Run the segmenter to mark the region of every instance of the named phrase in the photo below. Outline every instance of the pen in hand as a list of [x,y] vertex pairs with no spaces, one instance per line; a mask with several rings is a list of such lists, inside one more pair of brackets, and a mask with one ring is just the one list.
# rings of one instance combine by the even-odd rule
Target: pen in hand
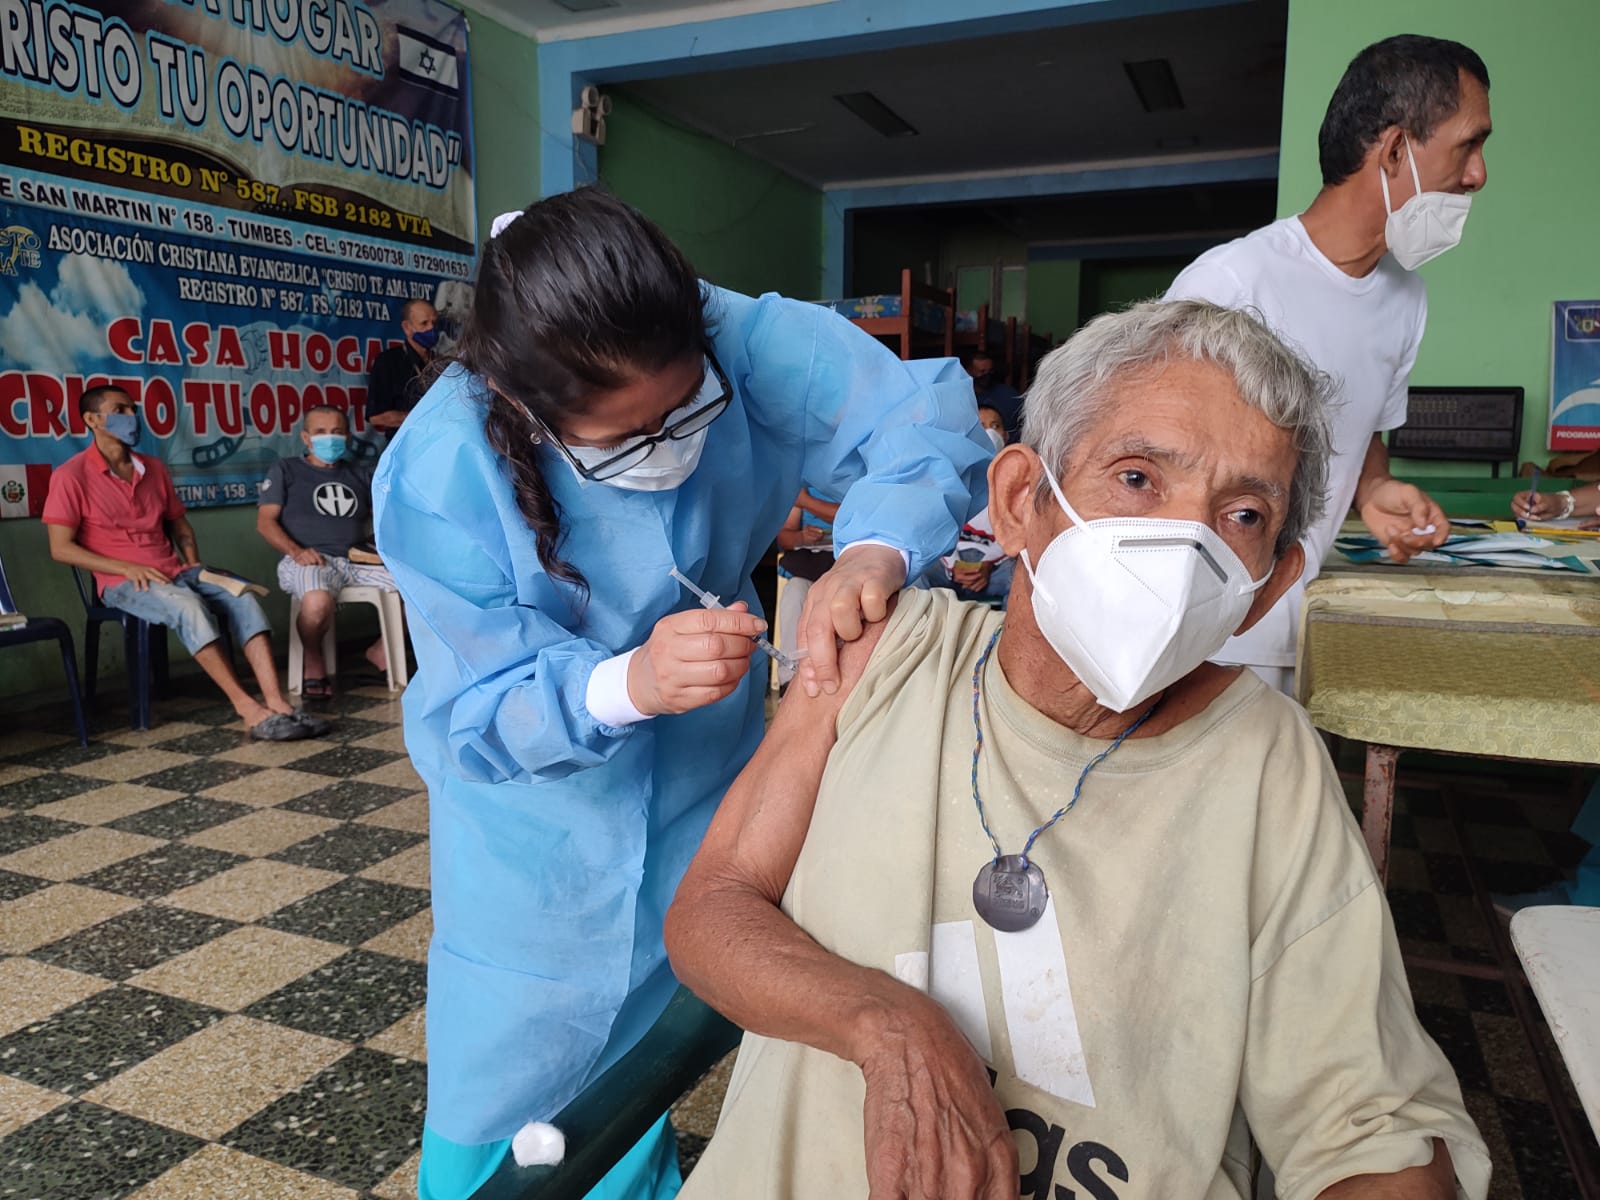
[[1519,530],[1525,530],[1529,521],[1533,519],[1540,473],[1539,467],[1533,466],[1529,490],[1527,496],[1527,518],[1517,518],[1516,525]]

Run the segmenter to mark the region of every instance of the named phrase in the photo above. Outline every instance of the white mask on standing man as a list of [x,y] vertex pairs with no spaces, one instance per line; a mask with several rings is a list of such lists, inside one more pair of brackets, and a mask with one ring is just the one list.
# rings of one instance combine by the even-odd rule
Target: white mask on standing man
[[1413,270],[1457,245],[1461,238],[1472,200],[1471,195],[1422,190],[1413,152],[1408,139],[1403,133],[1415,194],[1396,209],[1392,208],[1387,175],[1380,162],[1380,180],[1387,216],[1385,236],[1389,251],[1404,269]]

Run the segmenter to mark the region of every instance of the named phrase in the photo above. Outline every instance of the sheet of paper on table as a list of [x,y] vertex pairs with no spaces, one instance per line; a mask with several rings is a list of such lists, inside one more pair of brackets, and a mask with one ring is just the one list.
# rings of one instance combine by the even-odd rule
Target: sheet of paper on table
[[[1486,534],[1464,534],[1450,537],[1436,549],[1419,552],[1408,560],[1407,566],[1449,565],[1456,566],[1495,566],[1591,573],[1591,567],[1576,555],[1559,555],[1541,552],[1558,546],[1555,542],[1527,533],[1506,532]],[[1391,562],[1387,553],[1373,536],[1361,534],[1347,534],[1335,541],[1335,549],[1348,560],[1357,563]]]

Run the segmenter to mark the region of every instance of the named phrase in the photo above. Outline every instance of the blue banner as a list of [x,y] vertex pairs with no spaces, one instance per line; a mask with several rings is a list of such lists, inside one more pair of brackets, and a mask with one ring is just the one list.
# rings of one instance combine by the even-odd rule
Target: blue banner
[[145,428],[138,449],[164,459],[186,504],[200,506],[253,502],[267,465],[282,455],[301,453],[297,424],[306,406],[331,403],[349,413],[357,453],[375,457],[380,443],[365,434],[366,374],[376,353],[399,339],[400,307],[409,299],[425,299],[438,308],[447,327],[463,315],[470,300],[469,258],[267,218],[215,213],[204,206],[156,202],[134,193],[0,170],[0,489],[0,515],[37,515],[44,500],[34,466],[59,464],[87,444],[76,401],[86,388],[113,381],[135,398]]
[[1600,450],[1600,301],[1559,301],[1554,304],[1549,449],[1557,451]]
[[197,506],[251,502],[268,463],[301,450],[296,425],[306,406],[329,402],[349,412],[358,452],[376,456],[375,439],[363,435],[366,375],[377,352],[400,338],[401,307],[412,298],[434,303],[447,337],[468,306],[476,240],[466,18],[441,0],[100,0],[0,0],[0,347],[0,517],[38,514],[49,470],[86,444],[76,404],[85,388],[114,381],[138,401],[145,431],[139,448],[165,460],[186,503]]

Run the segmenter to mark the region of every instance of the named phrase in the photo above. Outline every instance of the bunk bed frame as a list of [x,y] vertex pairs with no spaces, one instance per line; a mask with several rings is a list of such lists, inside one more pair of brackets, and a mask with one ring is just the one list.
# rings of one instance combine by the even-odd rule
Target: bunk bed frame
[[[955,301],[953,289],[941,289],[915,282],[910,267],[902,271],[898,310],[895,315],[878,315],[869,311],[857,313],[851,309],[871,309],[881,297],[867,297],[856,300],[824,302],[830,307],[844,315],[865,332],[897,343],[899,356],[906,361],[915,357],[954,356],[955,324]],[[918,322],[919,304],[924,313],[930,304],[939,310],[938,330],[926,328],[930,321]]]

